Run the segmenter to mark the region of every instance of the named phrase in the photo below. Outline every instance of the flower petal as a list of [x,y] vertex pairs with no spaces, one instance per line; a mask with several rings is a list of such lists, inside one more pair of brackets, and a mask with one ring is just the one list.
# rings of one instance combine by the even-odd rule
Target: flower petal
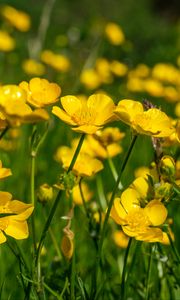
[[70,125],[77,125],[66,112],[64,112],[61,108],[57,106],[53,106],[52,113],[58,117],[60,119],[66,123]]
[[5,229],[5,233],[8,235],[12,236],[14,238],[19,240],[20,239],[24,239],[28,237],[29,233],[28,226],[26,221],[19,221],[13,220],[12,217],[9,221],[8,227]]
[[76,113],[76,111],[80,110],[82,109],[82,105],[81,100],[76,97],[72,95],[68,95],[68,96],[61,97],[61,101],[60,99],[62,105],[64,109],[67,113],[67,114],[71,116]]
[[165,221],[167,217],[168,212],[167,211],[166,207],[158,200],[153,200],[149,202],[144,209],[145,212],[153,226],[157,226],[162,225]]

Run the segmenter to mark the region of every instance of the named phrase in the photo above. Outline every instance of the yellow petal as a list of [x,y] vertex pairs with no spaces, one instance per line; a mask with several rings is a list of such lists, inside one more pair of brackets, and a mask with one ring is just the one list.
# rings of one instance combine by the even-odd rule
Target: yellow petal
[[167,137],[171,135],[175,130],[172,125],[171,121],[167,115],[163,112],[158,109],[154,108],[152,108],[147,111],[143,112],[143,114],[136,115],[134,119],[134,124],[135,128],[138,132],[143,134],[152,135],[155,137]]
[[70,125],[76,125],[76,124],[67,113],[64,112],[61,108],[57,106],[53,106],[52,113],[58,117],[60,119]]
[[130,187],[135,189],[140,195],[138,195],[142,198],[146,198],[148,195],[148,193],[150,188],[147,178],[143,177],[140,177],[136,178],[130,186]]
[[135,209],[139,209],[140,205],[139,200],[139,193],[135,190],[131,188],[128,188],[122,193],[121,198],[121,205],[123,208],[125,212],[130,212],[130,211]]
[[31,204],[27,204],[22,202],[18,200],[14,200],[12,201],[11,201],[9,205],[9,209],[14,213],[18,215],[12,217],[16,219],[17,220],[24,220],[28,218],[32,213],[32,212],[34,209],[34,208]]
[[143,113],[143,110],[144,112],[143,106],[140,102],[128,99],[123,99],[125,100],[120,100],[114,112],[120,120],[130,125],[131,125],[134,119],[137,114]]
[[5,205],[12,199],[12,195],[8,192],[6,192],[0,191],[0,206],[4,206]]
[[76,97],[72,95],[68,95],[68,96],[61,97],[61,103],[64,109],[67,113],[70,117],[71,116],[77,112],[78,111],[82,109],[82,104],[80,100]]
[[14,238],[20,240],[18,239],[23,239],[27,238],[29,234],[27,222],[25,221],[18,221],[14,220],[11,218],[9,222],[8,226],[5,230],[5,233],[8,235],[12,236]]
[[153,228],[147,227],[145,231],[145,232],[140,233],[135,236],[136,240],[140,240],[146,242],[162,242],[163,237],[163,233],[161,229],[159,228]]
[[167,211],[166,207],[158,200],[153,200],[149,202],[144,209],[146,214],[148,217],[153,226],[157,226],[162,225],[165,221],[167,217],[168,212]]
[[81,125],[83,126],[73,127],[72,130],[74,131],[84,133],[90,134],[94,134],[97,130],[101,129],[101,127],[99,127],[92,125]]
[[120,204],[120,198],[115,198],[114,200],[114,204],[111,210],[111,213],[110,214],[113,219],[117,224],[121,225],[125,224],[125,220],[124,220],[127,214],[126,213],[123,209],[121,205]]
[[87,103],[88,108],[94,115],[95,118],[94,125],[100,126],[104,124],[112,117],[115,106],[115,105],[112,99],[108,96],[104,94],[93,94],[88,98]]

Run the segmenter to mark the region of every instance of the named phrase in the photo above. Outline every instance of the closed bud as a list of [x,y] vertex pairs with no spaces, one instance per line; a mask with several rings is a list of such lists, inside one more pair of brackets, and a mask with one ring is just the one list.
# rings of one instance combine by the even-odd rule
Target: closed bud
[[159,168],[162,179],[166,181],[174,181],[175,177],[175,164],[174,159],[170,156],[166,155],[161,158]]
[[47,202],[51,201],[53,197],[53,188],[46,183],[45,183],[43,184],[39,187],[37,194],[38,200],[38,201],[45,204]]

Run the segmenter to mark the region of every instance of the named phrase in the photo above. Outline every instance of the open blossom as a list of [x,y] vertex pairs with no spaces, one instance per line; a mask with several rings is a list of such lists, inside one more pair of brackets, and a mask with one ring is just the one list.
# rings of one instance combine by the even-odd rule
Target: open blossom
[[160,110],[156,108],[151,108],[145,111],[144,110],[143,106],[140,102],[127,99],[119,101],[119,102],[115,110],[115,114],[120,120],[129,125],[138,133],[148,135],[150,135],[154,137],[166,137],[171,135],[174,131],[174,129],[172,123],[170,119],[165,113]]
[[[148,242],[163,242],[165,234],[160,227],[166,220],[168,212],[166,208],[161,201],[161,199],[151,199],[147,203],[148,194],[149,192],[147,188],[146,184],[144,184],[145,190],[140,189],[139,183],[136,178],[135,185],[131,184],[131,186],[125,190],[122,194],[120,198],[115,198],[113,206],[111,212],[111,216],[115,221],[117,223],[122,226],[122,229],[126,235],[133,237],[137,240],[140,240]],[[143,181],[143,179],[139,181]]]
[[6,85],[1,87],[0,88],[0,109],[4,119],[11,125],[16,126],[18,126],[23,123],[34,123],[34,122],[47,120],[49,119],[49,115],[46,111],[42,109],[38,109],[32,110],[30,106],[26,103],[26,92],[22,89],[19,87],[15,85]]
[[0,51],[7,52],[14,50],[15,46],[15,41],[8,33],[8,32],[1,30],[0,31]]
[[102,94],[93,94],[86,100],[78,98],[74,96],[66,96],[61,98],[61,102],[63,109],[57,106],[54,106],[52,112],[59,118],[68,124],[71,125],[73,130],[79,132],[91,134],[95,133],[99,129],[109,122],[113,120],[113,113],[115,106],[112,99],[106,95]]
[[[92,176],[103,169],[103,165],[101,161],[97,159],[92,157],[89,155],[85,153],[81,153],[81,150],[74,165],[72,170],[76,175],[80,176],[84,176],[88,177]],[[72,160],[74,153],[74,149],[72,149],[66,146],[61,146],[63,147],[59,147],[57,151],[55,156],[55,160],[62,163],[64,169],[68,169]]]
[[31,23],[30,16],[26,13],[22,11],[18,10],[11,6],[7,5],[6,5],[2,7],[1,13],[4,18],[14,27],[20,31],[25,32],[29,30]]
[[48,80],[36,77],[30,80],[29,83],[25,81],[23,81],[18,85],[26,92],[27,96],[27,102],[33,106],[39,108],[41,108],[45,106],[50,105],[58,101],[58,97],[59,97],[61,93],[61,89],[59,85],[55,83],[50,83]]
[[32,214],[34,207],[30,204],[26,204],[18,200],[12,200],[12,196],[10,193],[6,192],[0,191],[0,244],[6,242],[6,238],[5,234],[10,236],[18,240],[27,238],[29,234],[27,221],[26,221],[28,217]]

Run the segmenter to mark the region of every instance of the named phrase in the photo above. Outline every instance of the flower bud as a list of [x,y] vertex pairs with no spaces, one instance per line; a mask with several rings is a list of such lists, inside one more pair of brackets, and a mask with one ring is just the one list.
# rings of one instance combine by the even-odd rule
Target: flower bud
[[51,201],[53,197],[53,188],[46,183],[42,184],[39,188],[39,189],[37,193],[38,201],[44,204],[47,202]]
[[171,156],[165,155],[161,158],[159,168],[162,179],[166,181],[174,181],[175,177],[175,164],[174,160]]

